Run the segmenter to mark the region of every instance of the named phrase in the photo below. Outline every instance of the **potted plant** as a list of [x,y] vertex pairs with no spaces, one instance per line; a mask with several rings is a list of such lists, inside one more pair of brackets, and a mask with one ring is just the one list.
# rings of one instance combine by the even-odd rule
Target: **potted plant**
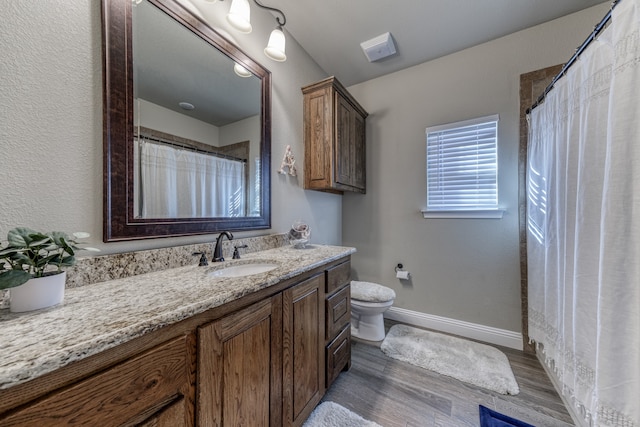
[[[61,267],[71,266],[75,264],[75,251],[79,250],[77,239],[89,237],[88,233],[78,232],[70,236],[63,232],[42,233],[23,226],[10,230],[7,236],[8,243],[6,247],[0,247],[0,289],[10,289],[10,311],[15,312],[21,312],[34,310],[58,304],[63,300],[66,277],[66,273]],[[85,248],[89,250],[98,250],[91,248]]]

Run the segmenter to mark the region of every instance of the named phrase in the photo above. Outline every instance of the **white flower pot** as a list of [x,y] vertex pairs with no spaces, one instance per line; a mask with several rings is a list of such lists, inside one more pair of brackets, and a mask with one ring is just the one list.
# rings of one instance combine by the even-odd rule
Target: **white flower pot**
[[66,271],[61,273],[37,278],[32,278],[25,284],[9,289],[10,307],[10,312],[23,312],[46,308],[60,303],[64,300],[64,295],[66,279]]

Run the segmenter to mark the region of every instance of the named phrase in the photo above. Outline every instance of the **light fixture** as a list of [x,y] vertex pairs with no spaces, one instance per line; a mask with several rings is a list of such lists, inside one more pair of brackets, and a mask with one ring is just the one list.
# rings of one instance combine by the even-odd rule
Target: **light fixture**
[[256,0],[252,0],[260,7],[277,13],[282,16],[282,20],[276,16],[277,27],[271,32],[267,46],[264,50],[265,55],[274,60],[280,62],[286,61],[285,46],[285,36],[283,30],[283,28],[286,23],[286,17],[282,11],[276,8],[265,6]]
[[281,26],[279,26],[271,32],[267,46],[264,50],[265,55],[274,60],[280,62],[286,61],[285,46],[285,36]]
[[227,19],[230,24],[237,30],[243,33],[249,33],[253,30],[250,21],[250,8],[248,0],[232,0],[229,12],[227,15]]
[[192,104],[188,102],[179,102],[179,104],[178,104],[182,109],[187,110],[191,110],[195,109],[195,106]]
[[234,66],[234,70],[235,74],[239,76],[244,78],[251,77],[252,73],[249,71],[243,66],[235,62]]
[[[261,4],[258,0],[253,0],[254,3],[261,8],[278,13],[282,18],[276,16],[277,27],[271,32],[267,46],[264,50],[265,55],[276,61],[281,62],[286,60],[285,46],[286,41],[283,29],[286,22],[286,17],[281,10]],[[250,6],[248,0],[232,0],[227,19],[230,24],[237,30],[244,33],[249,33],[253,30],[250,21]]]

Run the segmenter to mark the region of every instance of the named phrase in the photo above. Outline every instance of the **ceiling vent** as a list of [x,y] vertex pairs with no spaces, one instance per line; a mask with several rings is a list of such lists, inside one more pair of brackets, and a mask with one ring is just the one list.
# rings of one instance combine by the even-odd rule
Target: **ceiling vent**
[[396,49],[391,34],[388,32],[381,35],[361,43],[361,47],[369,62],[374,62],[392,55],[396,53]]

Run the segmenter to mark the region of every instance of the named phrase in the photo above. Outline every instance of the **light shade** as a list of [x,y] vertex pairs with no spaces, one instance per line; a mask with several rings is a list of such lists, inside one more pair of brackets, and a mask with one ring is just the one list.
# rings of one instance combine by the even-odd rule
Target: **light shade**
[[237,30],[243,33],[249,33],[253,30],[250,21],[250,6],[248,0],[233,0],[231,4],[229,12],[227,15],[227,19],[230,24]]
[[234,66],[234,70],[235,74],[239,76],[244,78],[251,77],[252,73],[246,69],[246,68],[241,65],[235,62]]
[[286,61],[285,46],[286,41],[284,33],[280,27],[278,27],[271,32],[267,46],[264,50],[265,55],[274,60],[280,62]]

